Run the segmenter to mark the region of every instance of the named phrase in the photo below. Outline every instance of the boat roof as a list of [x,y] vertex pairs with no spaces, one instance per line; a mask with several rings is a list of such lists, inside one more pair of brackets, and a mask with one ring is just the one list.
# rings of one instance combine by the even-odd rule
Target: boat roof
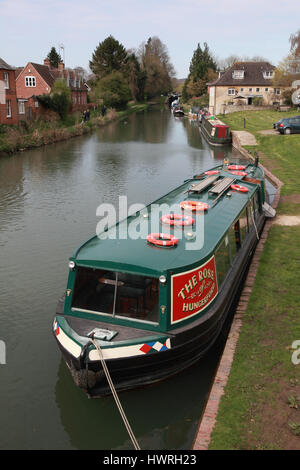
[[212,126],[217,127],[224,127],[228,128],[230,127],[216,117],[212,115],[210,116],[205,116],[205,119],[210,122]]
[[[256,190],[258,185],[252,182],[240,181],[244,176],[233,175],[225,166],[220,166],[213,169],[221,171],[216,177],[219,181],[229,177],[236,178],[235,183],[247,187],[248,192],[227,191],[231,196],[222,195],[213,206],[214,197],[209,192],[212,186],[208,187],[201,193],[187,193],[191,186],[205,180],[212,176],[202,174],[200,178],[196,176],[186,181],[181,185],[142,210],[111,227],[107,230],[89,240],[76,250],[71,259],[75,261],[77,265],[82,266],[122,271],[157,277],[170,271],[179,272],[188,267],[194,268],[201,260],[205,260],[210,257],[226,233],[231,224],[235,221]],[[200,201],[209,204],[210,208],[204,212],[191,212],[184,211],[194,218],[196,222],[192,227],[171,227],[160,222],[160,216],[170,213],[169,206],[172,208],[171,212],[177,214],[183,214],[179,203],[185,200]],[[179,241],[175,247],[157,247],[147,242],[146,237],[151,232],[169,233],[177,237]],[[264,177],[263,170],[250,164],[245,171],[253,178],[262,180]]]

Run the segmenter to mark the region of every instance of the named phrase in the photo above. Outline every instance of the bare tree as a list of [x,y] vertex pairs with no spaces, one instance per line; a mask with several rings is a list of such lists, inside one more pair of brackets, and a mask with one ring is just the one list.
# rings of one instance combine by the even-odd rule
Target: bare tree
[[175,75],[175,71],[170,59],[167,48],[158,37],[155,36],[148,39],[147,43],[143,42],[139,47],[137,53],[142,68],[146,73],[146,83],[145,90],[149,97],[152,97],[162,93],[165,93],[171,90],[172,86],[172,79]]
[[225,70],[230,67],[235,63],[242,62],[269,62],[268,59],[264,58],[263,56],[255,55],[253,57],[245,56],[240,56],[233,54],[224,59],[218,59],[217,62],[219,70]]

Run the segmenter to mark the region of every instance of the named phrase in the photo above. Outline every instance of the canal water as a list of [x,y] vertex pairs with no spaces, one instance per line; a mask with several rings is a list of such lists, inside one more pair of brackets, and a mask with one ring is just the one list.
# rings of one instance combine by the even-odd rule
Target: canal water
[[[129,117],[125,121],[113,123],[91,135],[6,157],[0,158],[0,341],[5,342],[6,364],[0,364],[0,449],[132,449],[132,445],[112,397],[90,400],[75,386],[59,352],[51,330],[57,301],[65,289],[68,271],[68,258],[76,247],[95,234],[97,222],[96,209],[102,202],[117,204],[119,195],[126,195],[129,203],[148,203],[182,183],[184,179],[222,162],[225,156],[236,162],[240,161],[238,153],[232,155],[231,148],[214,149],[201,137],[198,126],[184,118],[174,118],[166,108],[155,108]],[[120,394],[122,404],[132,428],[142,449],[190,449],[212,382],[222,346],[218,344],[206,358],[188,370],[158,384]]]

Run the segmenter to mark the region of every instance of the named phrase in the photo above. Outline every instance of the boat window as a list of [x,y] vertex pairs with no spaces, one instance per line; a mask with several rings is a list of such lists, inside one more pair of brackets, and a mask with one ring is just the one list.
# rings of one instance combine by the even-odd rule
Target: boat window
[[[237,236],[235,229],[235,224],[232,224],[232,225],[228,231],[228,236],[230,252],[231,259],[231,263],[233,262],[236,255],[239,247],[241,245],[237,244],[236,236]],[[239,239],[238,237],[238,241],[239,243]],[[239,231],[238,234],[239,236]]]
[[231,264],[230,260],[229,247],[229,238],[230,237],[226,236],[221,243],[218,248],[215,255],[217,271],[218,285],[220,287],[229,269]]
[[239,219],[240,233],[241,242],[242,244],[244,240],[248,231],[248,226],[247,211],[245,207]]
[[158,280],[153,278],[142,276],[104,270],[78,267],[72,304],[72,308],[107,314],[117,317],[118,316],[157,323],[159,310],[158,305]]

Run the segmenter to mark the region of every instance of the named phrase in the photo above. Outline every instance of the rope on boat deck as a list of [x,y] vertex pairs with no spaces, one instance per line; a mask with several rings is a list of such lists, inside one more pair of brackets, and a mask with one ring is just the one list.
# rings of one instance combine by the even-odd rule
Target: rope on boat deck
[[121,404],[113,383],[108,369],[104,358],[103,353],[99,345],[95,341],[93,336],[90,336],[91,341],[95,347],[98,352],[101,363],[108,382],[114,398],[122,418],[129,435],[134,446],[135,450],[140,450],[140,448],[137,440],[135,437],[127,418]]
[[259,236],[257,228],[254,217],[253,212],[253,210],[250,210],[251,215],[253,223],[255,228],[257,239],[258,240],[259,240]]

